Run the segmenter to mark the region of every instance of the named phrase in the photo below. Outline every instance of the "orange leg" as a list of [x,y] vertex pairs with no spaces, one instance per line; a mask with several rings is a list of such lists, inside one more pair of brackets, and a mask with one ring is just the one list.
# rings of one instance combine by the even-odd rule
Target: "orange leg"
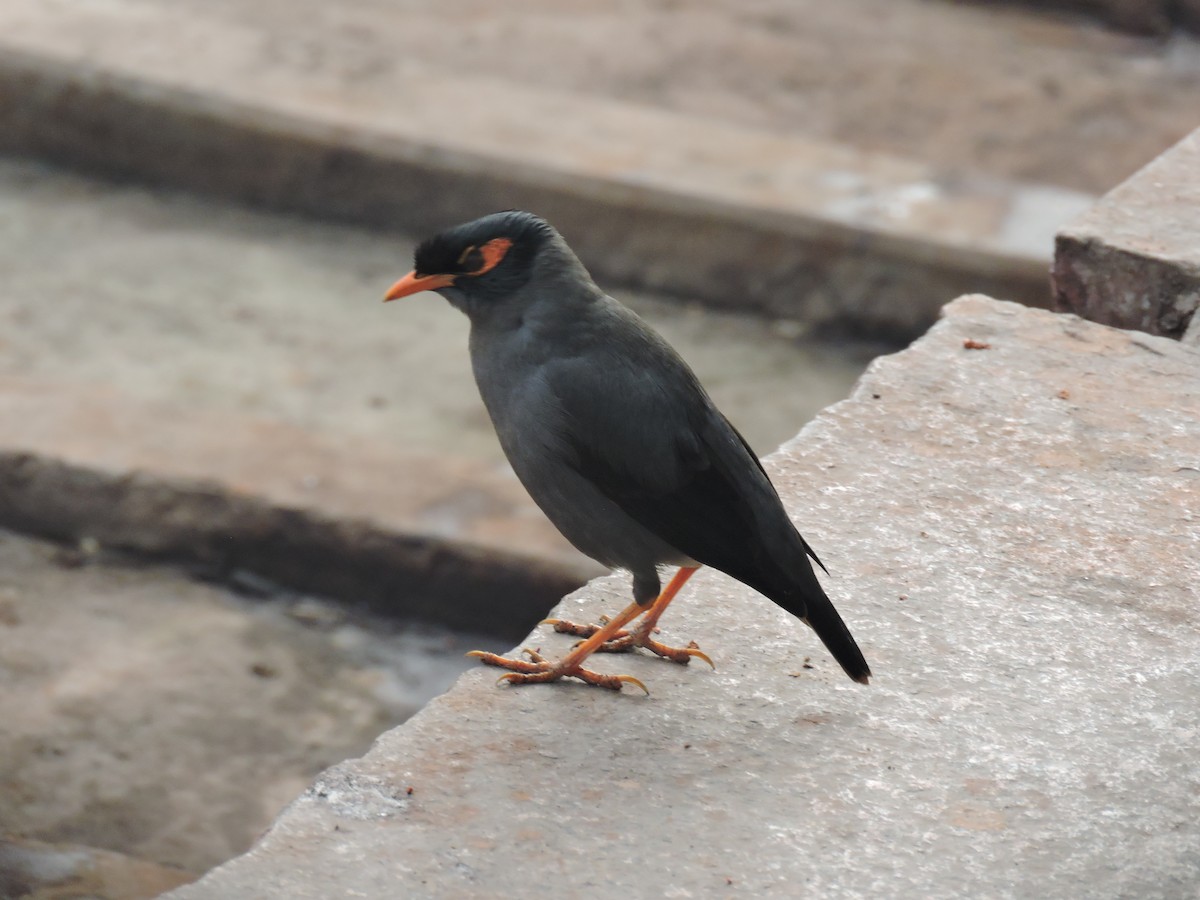
[[655,601],[648,609],[635,602],[627,607],[615,618],[598,627],[557,662],[547,661],[536,652],[528,649],[523,651],[530,657],[530,661],[514,659],[483,651],[472,651],[466,655],[479,659],[486,664],[514,670],[502,676],[499,680],[513,684],[523,684],[549,682],[565,677],[574,677],[593,685],[619,690],[626,683],[636,685],[648,694],[648,690],[640,680],[628,675],[607,675],[582,668],[582,663],[595,651],[605,649],[609,642],[629,635],[621,629],[640,615],[655,615],[655,621],[696,568],[681,568]]
[[[600,646],[595,648],[595,652],[624,652],[640,646],[673,661],[686,664],[694,657],[700,658],[715,668],[711,659],[692,642],[685,648],[670,647],[654,640],[651,636],[656,630],[658,620],[679,591],[698,567],[681,567],[666,587],[646,612],[644,617],[635,629],[627,632],[617,631]],[[567,621],[551,619],[545,622],[553,625],[556,631],[586,637],[591,640],[602,631],[607,631],[611,622],[604,623],[600,626],[586,625],[581,626]]]

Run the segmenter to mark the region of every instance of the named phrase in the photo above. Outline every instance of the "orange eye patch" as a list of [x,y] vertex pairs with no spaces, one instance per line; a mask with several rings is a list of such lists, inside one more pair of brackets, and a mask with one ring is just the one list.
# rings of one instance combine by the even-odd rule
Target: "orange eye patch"
[[513,244],[512,240],[505,238],[494,238],[478,248],[472,247],[467,249],[459,260],[460,264],[465,263],[468,257],[477,252],[482,259],[482,263],[475,269],[465,274],[476,276],[484,274],[494,268],[502,261]]

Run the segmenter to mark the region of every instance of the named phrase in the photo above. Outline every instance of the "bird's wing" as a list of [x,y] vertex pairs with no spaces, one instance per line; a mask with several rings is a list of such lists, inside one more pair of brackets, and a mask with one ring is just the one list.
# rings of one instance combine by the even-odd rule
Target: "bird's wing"
[[566,447],[577,470],[630,517],[687,556],[755,586],[767,574],[788,563],[798,551],[812,553],[793,527],[760,463],[744,439],[713,405],[688,368],[674,357],[667,361],[656,355],[657,378],[648,378],[645,370],[611,358],[612,366],[573,371],[570,377],[553,379],[566,423]]
[[[739,431],[722,415],[718,413],[731,431],[735,434],[746,454],[753,460],[762,476],[770,483],[769,477],[753,449]],[[802,543],[805,553],[824,571],[828,574],[827,568],[804,538],[797,530],[797,535]]]

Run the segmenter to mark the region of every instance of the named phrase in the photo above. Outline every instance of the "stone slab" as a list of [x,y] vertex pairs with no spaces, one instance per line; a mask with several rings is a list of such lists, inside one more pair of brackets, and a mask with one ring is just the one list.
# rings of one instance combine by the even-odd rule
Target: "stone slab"
[[51,844],[33,841],[0,839],[0,897],[40,900],[56,900],[68,897],[86,897],[102,900],[151,900],[168,890],[193,879],[189,873],[89,847],[67,844]]
[[[0,841],[0,897],[10,900],[40,888],[37,899],[133,900],[137,859],[182,868],[192,878],[248,849],[288,802],[332,763],[365,752],[381,731],[405,721],[470,666],[466,651],[481,647],[502,651],[506,643],[494,632],[472,634],[349,613],[344,606],[284,592],[267,595],[260,584],[241,582],[238,591],[188,577],[175,566],[135,565],[101,547],[82,553],[0,529],[0,836],[82,845],[49,848]],[[99,883],[122,873],[129,876],[123,888],[101,889]],[[128,854],[127,862],[87,847]],[[159,884],[152,897],[183,880]]]
[[[422,458],[468,457],[488,464],[494,476],[508,470],[470,371],[467,318],[430,292],[403,303],[382,304],[386,287],[412,266],[413,237],[239,208],[166,190],[85,178],[30,161],[0,161],[0,378],[30,383],[30,391],[78,392],[75,408],[99,403],[95,417],[71,416],[81,426],[98,429],[117,450],[114,398],[99,398],[102,388],[161,417],[156,423],[145,413],[130,424],[139,442],[153,442],[159,457],[199,456],[195,449],[172,445],[170,424],[194,411],[225,412],[256,430],[284,436],[263,420],[274,420],[327,435],[315,463],[331,465],[339,448],[371,447],[370,456],[388,455],[399,467]],[[616,291],[615,295],[646,319],[688,360],[721,408],[736,411],[739,430],[762,452],[776,447],[821,408],[844,397],[880,346],[859,342],[829,344],[804,337],[792,323],[680,304],[640,292]],[[211,457],[229,459],[216,434],[207,435],[186,429]],[[21,431],[0,426],[0,442]],[[309,477],[308,499],[323,492]],[[394,476],[400,485],[414,482],[401,471]],[[340,479],[363,481],[349,468]],[[435,526],[441,517],[426,514],[424,522]],[[542,516],[524,499],[529,515]],[[311,469],[293,476],[322,475]]]
[[512,474],[477,459],[412,454],[359,435],[352,439],[275,420],[178,403],[142,402],[102,385],[0,377],[0,526],[69,543],[96,542],[104,547],[184,564],[216,579],[264,578],[280,587],[324,595],[390,618],[425,620],[456,628],[521,633],[516,623],[537,622],[562,594],[604,570],[572,548],[544,518]]
[[539,511],[510,470],[489,460],[410,451],[371,436],[342,434],[333,429],[306,428],[287,421],[187,403],[145,400],[104,385],[0,375],[0,443],[8,454],[28,453],[122,476],[138,472],[167,479],[215,483],[234,495],[260,497],[279,507],[318,510],[331,519],[364,519],[393,532],[424,535],[547,560],[584,579],[602,571],[572,548]]
[[1193,325],[1200,300],[1200,174],[1200,128],[1100,199],[1091,209],[1058,231],[1053,277],[1056,307],[1098,322],[1186,340],[1200,345],[1200,333]]
[[[1174,28],[1186,28],[1200,33],[1200,3],[1195,0],[1040,0],[1036,7],[1044,11],[1060,11],[1067,14],[1084,12],[1099,18],[1115,28],[1141,35],[1165,36]],[[1031,5],[1025,0],[1017,0],[1018,5]]]
[[598,275],[613,283],[635,285],[726,306],[754,309],[816,325],[908,338],[926,328],[943,302],[965,290],[982,290],[1034,305],[1049,305],[1045,274],[1054,229],[1092,201],[1087,195],[1061,189],[943,173],[921,163],[614,100],[481,78],[452,77],[409,66],[384,79],[289,64],[271,31],[235,17],[191,17],[169,4],[122,3],[69,10],[31,0],[10,0],[0,13],[0,150],[36,155],[111,174],[180,185],[272,207],[331,215],[380,226],[420,230],[473,217],[482,211],[516,206],[534,209],[551,218]]
[[[696,639],[714,657],[716,672],[635,656],[599,660],[596,668],[633,673],[648,683],[651,697],[572,686],[497,688],[494,670],[475,670],[404,726],[382,736],[369,754],[330,769],[290,806],[254,850],[169,895],[173,900],[553,894],[558,897],[1186,897],[1200,891],[1200,711],[1196,688],[1200,674],[1200,516],[1200,353],[1176,342],[973,296],[951,303],[940,323],[911,349],[875,362],[850,399],[826,410],[767,463],[797,521],[833,572],[826,582],[877,674],[869,689],[848,682],[805,629],[749,590],[713,573],[700,573],[663,622],[664,640]],[[586,620],[621,607],[628,585],[616,576],[594,582],[559,605],[559,614]],[[541,629],[527,643],[557,655],[570,641]]]

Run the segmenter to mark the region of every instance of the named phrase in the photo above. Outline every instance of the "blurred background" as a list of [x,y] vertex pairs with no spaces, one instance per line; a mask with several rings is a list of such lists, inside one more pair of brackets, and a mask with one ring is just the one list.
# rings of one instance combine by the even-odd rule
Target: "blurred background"
[[414,242],[440,228],[499,208],[526,207],[554,221],[603,286],[648,319],[691,363],[719,405],[764,456],[849,392],[869,360],[914,340],[953,296],[973,289],[1044,306],[1054,229],[1196,127],[1200,118],[1200,3],[1123,0],[1027,4],[938,0],[692,0],[555,2],[235,0],[5,0],[0,16],[0,524],[0,778],[0,896],[15,896],[47,858],[79,878],[101,877],[63,862],[66,844],[106,849],[153,863],[122,889],[92,885],[98,896],[144,897],[242,851],[321,768],[356,753],[450,684],[470,647],[508,650],[569,587],[601,571],[562,542],[520,490],[503,460],[469,374],[465,319],[432,293],[383,307],[382,292],[410,267]]

